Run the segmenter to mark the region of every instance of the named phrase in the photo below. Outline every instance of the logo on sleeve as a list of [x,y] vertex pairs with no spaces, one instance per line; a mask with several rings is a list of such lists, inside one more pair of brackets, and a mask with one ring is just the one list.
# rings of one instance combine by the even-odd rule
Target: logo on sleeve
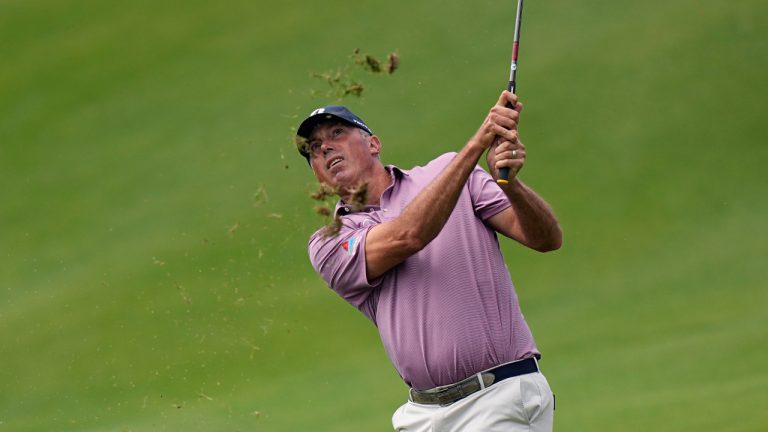
[[358,241],[357,237],[352,236],[349,240],[348,240],[342,243],[341,247],[350,255],[354,255],[355,253],[355,247]]

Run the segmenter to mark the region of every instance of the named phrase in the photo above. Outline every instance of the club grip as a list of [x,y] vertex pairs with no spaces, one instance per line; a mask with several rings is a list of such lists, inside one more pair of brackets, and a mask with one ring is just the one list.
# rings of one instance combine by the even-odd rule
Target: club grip
[[499,178],[496,180],[497,184],[508,184],[509,182],[508,177],[509,179],[509,168],[507,167],[503,167],[499,169]]
[[[509,183],[509,171],[510,171],[508,167],[504,167],[499,169],[498,173],[499,177],[496,181],[500,185]],[[509,87],[510,91],[514,91],[515,86],[515,82],[510,82]],[[507,102],[506,107],[514,109],[514,106]]]

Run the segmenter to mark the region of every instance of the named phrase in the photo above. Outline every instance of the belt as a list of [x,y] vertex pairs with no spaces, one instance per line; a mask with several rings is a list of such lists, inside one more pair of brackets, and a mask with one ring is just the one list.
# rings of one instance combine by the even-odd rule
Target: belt
[[535,357],[526,359],[505,364],[476,374],[459,382],[452,384],[427,390],[420,390],[410,389],[410,400],[416,403],[432,405],[448,406],[478,391],[508,378],[540,371]]

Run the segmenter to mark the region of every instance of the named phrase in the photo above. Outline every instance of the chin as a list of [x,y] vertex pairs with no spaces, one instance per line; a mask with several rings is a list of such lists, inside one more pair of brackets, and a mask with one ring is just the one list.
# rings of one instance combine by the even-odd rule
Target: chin
[[331,175],[331,181],[338,187],[348,186],[354,179],[351,178],[342,171],[334,175]]

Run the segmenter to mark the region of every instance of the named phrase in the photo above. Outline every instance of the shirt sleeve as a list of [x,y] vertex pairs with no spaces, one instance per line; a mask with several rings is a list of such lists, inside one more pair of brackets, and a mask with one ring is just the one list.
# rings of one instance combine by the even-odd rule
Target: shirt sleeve
[[479,166],[476,166],[469,178],[467,183],[475,213],[484,221],[493,216],[512,206],[507,197],[493,179],[492,176]]
[[338,234],[334,236],[324,236],[321,229],[310,238],[309,249],[310,260],[314,268],[331,288],[348,302],[360,310],[373,292],[375,287],[380,284],[381,278],[369,282],[366,271],[365,244],[368,232],[372,226],[358,226],[348,218],[342,217],[342,226]]

